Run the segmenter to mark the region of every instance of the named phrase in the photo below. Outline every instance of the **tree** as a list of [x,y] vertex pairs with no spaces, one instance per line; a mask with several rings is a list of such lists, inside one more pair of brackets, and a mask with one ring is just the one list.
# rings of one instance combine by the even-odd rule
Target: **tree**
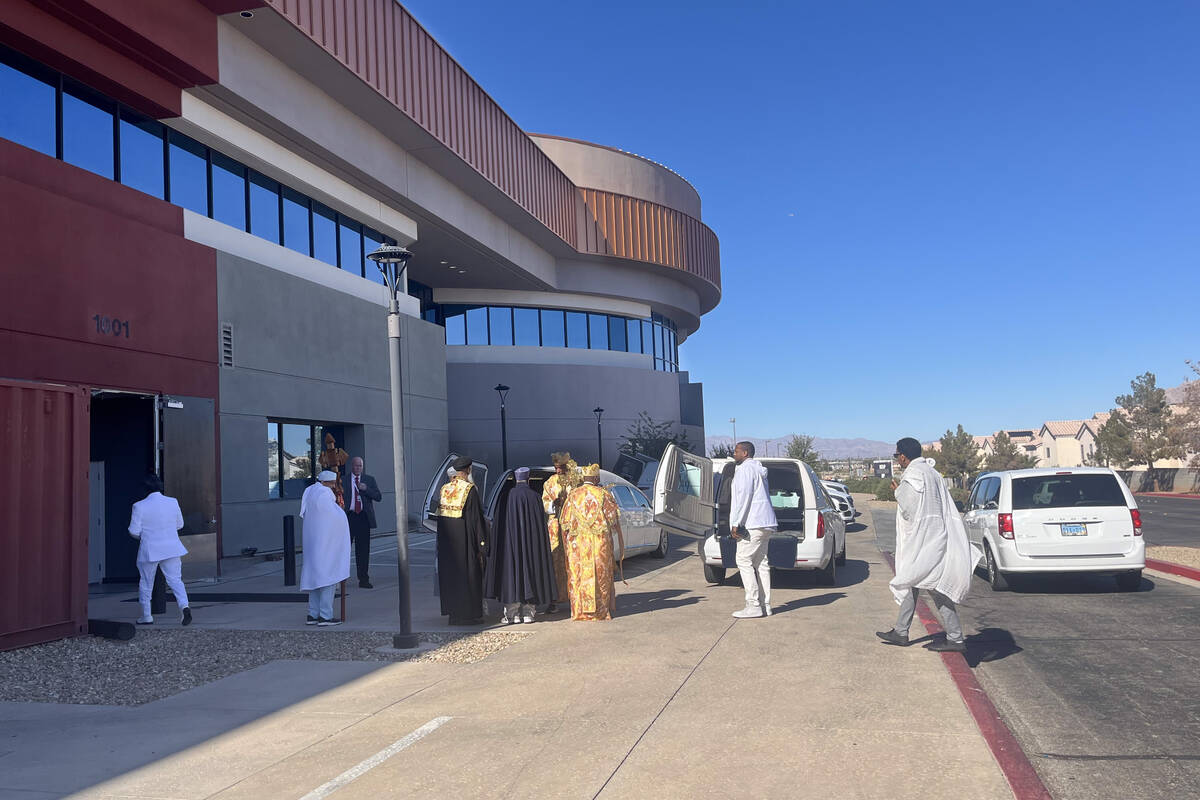
[[722,442],[713,446],[710,450],[709,456],[714,459],[733,458],[734,445]]
[[1112,409],[1109,418],[1096,433],[1096,451],[1088,460],[1094,465],[1127,467],[1132,459],[1132,444],[1131,431],[1120,409]]
[[[1200,469],[1200,380],[1192,379],[1183,385],[1183,403],[1185,410],[1183,414],[1178,416],[1174,439],[1184,455],[1191,454],[1189,466],[1194,469]],[[1186,365],[1200,378],[1200,364],[1189,360]]]
[[1000,431],[993,440],[993,453],[987,457],[984,468],[989,471],[994,471],[1029,468],[1037,465],[1037,459],[1020,452],[1005,431]]
[[1182,448],[1169,435],[1174,425],[1171,409],[1166,399],[1166,390],[1157,387],[1155,374],[1147,372],[1130,382],[1131,394],[1117,396],[1116,401],[1126,416],[1126,423],[1129,427],[1131,448],[1130,463],[1146,464],[1148,470],[1152,470],[1156,460],[1176,457]]
[[675,430],[674,424],[670,422],[656,422],[644,411],[639,413],[638,418],[630,425],[625,434],[621,437],[624,441],[620,448],[634,454],[641,454],[659,460],[668,444],[675,444],[684,449],[688,449],[690,445],[685,432]]
[[941,450],[935,458],[935,468],[945,476],[950,478],[956,487],[965,488],[967,481],[980,470],[981,457],[972,435],[965,431],[960,423],[955,431],[947,430],[940,440]]
[[815,462],[821,461],[821,456],[812,446],[815,436],[800,434],[802,435],[792,435],[787,444],[786,452],[788,458],[795,459],[803,461],[816,469]]

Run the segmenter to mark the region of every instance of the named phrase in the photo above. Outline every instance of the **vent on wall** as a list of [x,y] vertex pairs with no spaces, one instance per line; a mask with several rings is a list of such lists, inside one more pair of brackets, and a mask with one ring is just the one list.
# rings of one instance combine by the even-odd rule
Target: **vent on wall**
[[234,350],[232,325],[228,323],[221,323],[220,357],[221,367],[233,368],[234,364]]

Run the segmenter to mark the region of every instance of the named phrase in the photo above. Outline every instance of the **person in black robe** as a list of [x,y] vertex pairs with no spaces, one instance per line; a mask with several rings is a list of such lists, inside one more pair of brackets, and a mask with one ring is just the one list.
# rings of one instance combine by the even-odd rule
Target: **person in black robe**
[[547,536],[545,513],[540,495],[528,487],[529,469],[523,467],[514,471],[515,485],[505,490],[500,502],[485,582],[485,596],[500,602],[503,606],[501,621],[506,624],[516,622],[533,623],[536,606],[554,602],[558,593],[553,561]]
[[477,489],[468,479],[472,463],[469,458],[461,457],[451,464],[456,471],[455,477],[441,488],[437,527],[437,558],[441,613],[448,616],[451,625],[479,624],[483,619],[483,576],[485,559],[489,548],[488,528]]

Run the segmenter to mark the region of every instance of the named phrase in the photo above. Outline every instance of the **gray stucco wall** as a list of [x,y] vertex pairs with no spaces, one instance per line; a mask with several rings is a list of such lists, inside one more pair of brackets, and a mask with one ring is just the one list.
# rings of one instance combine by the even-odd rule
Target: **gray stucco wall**
[[[238,555],[245,546],[267,551],[281,548],[282,516],[299,513],[299,499],[268,499],[266,454],[267,418],[347,426],[346,442],[338,443],[351,454],[364,457],[367,471],[376,477],[385,498],[376,506],[380,532],[396,530],[385,308],[224,252],[218,255],[218,320],[233,326],[235,367],[220,370],[221,514],[223,556]],[[439,327],[411,317],[402,317],[406,465],[410,512],[421,504],[429,474],[439,465],[447,448],[447,419],[444,334]]]
[[[450,363],[447,368],[449,391],[450,449],[486,463],[497,474],[502,466],[498,396],[493,387],[501,383],[511,387],[507,401],[508,459],[510,467],[548,464],[551,451],[569,450],[579,463],[591,462],[597,458],[596,421],[592,409],[602,406],[603,467],[610,468],[615,461],[622,436],[643,410],[657,422],[680,422],[680,385],[678,375],[641,368],[602,366],[535,364],[472,364]],[[703,428],[699,428],[699,441],[703,443]]]

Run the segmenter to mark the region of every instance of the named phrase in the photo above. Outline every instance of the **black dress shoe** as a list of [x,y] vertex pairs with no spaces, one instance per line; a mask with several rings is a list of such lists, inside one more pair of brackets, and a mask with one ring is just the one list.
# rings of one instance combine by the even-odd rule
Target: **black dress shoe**
[[190,607],[182,609],[182,616],[181,623],[183,626],[187,626],[191,624],[192,620],[192,615]]
[[372,584],[371,584],[369,580],[360,580],[359,583],[359,588],[370,589],[374,588]]
[[962,653],[966,651],[965,642],[955,642],[947,640],[938,640],[925,646],[925,649],[937,652],[951,652]]
[[884,643],[904,647],[908,646],[910,643],[907,635],[902,635],[893,630],[886,631],[877,631],[876,634]]

